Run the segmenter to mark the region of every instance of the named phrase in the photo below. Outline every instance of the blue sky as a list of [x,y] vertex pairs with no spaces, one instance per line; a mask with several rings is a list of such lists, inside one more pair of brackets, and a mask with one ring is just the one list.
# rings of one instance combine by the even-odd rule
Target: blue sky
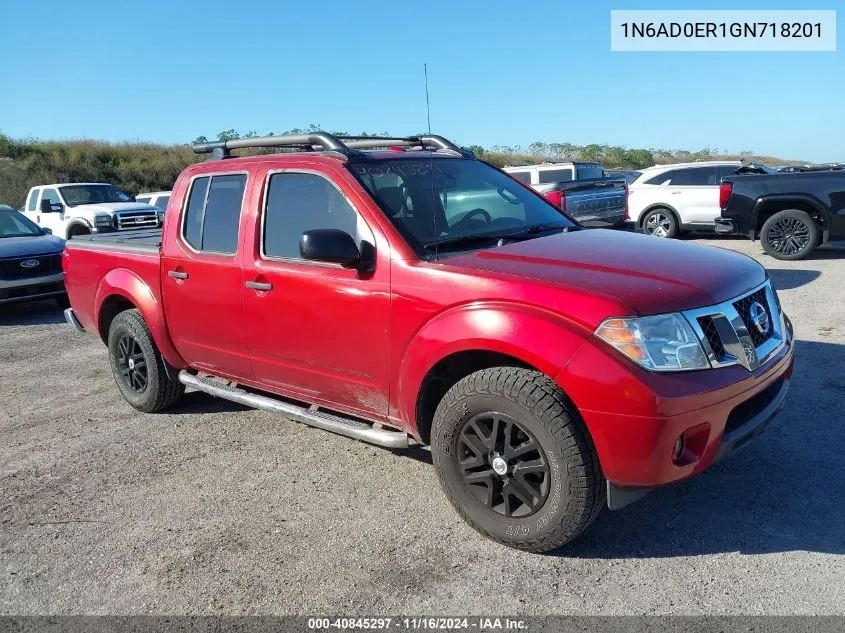
[[13,137],[76,138],[186,142],[231,128],[262,133],[316,124],[328,129],[414,133],[426,128],[423,62],[428,63],[432,130],[467,145],[526,145],[534,141],[611,144],[632,147],[745,150],[811,161],[845,160],[845,11],[839,11],[838,52],[805,53],[635,53],[610,51],[610,9],[729,8],[737,9],[844,8],[840,1],[820,0],[809,7],[774,0],[712,6],[709,2],[583,1],[422,0],[295,1],[291,0],[90,2],[7,0],[0,8],[4,45],[0,54],[0,131]]

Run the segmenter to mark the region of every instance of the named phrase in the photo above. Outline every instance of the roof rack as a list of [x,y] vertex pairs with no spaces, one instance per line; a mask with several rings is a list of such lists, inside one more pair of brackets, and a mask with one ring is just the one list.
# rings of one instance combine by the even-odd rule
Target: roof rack
[[217,160],[231,157],[231,150],[246,148],[260,148],[279,147],[302,148],[308,151],[320,151],[341,156],[346,159],[364,156],[359,150],[395,147],[411,147],[430,148],[437,152],[466,157],[475,157],[472,153],[459,147],[450,141],[439,135],[429,135],[402,137],[338,136],[320,131],[305,134],[285,135],[244,138],[202,143],[193,146],[194,153],[212,153],[211,160]]

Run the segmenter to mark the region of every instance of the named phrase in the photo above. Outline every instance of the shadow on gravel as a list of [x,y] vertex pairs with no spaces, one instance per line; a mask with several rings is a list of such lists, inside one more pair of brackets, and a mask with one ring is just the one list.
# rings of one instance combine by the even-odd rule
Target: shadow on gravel
[[166,414],[184,415],[220,413],[250,411],[250,407],[238,403],[223,399],[214,397],[208,394],[201,392],[196,391],[187,393],[179,400],[178,404],[166,410]]
[[656,558],[734,552],[753,554],[794,551],[845,554],[845,476],[845,451],[840,449],[845,443],[842,404],[845,399],[845,374],[831,369],[845,367],[845,345],[797,341],[796,364],[787,405],[763,435],[739,453],[692,479],[655,491],[630,506],[614,512],[605,511],[582,537],[551,555],[581,558]]
[[808,284],[821,276],[822,272],[814,270],[768,268],[767,271],[772,279],[776,290],[791,290]]
[[65,322],[63,312],[53,300],[30,302],[0,305],[0,327],[6,326],[39,325],[59,324]]

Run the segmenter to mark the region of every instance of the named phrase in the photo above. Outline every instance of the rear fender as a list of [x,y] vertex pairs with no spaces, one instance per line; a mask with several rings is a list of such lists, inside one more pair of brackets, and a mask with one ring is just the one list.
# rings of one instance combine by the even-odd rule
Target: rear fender
[[[825,232],[830,230],[830,215],[824,203],[812,195],[790,193],[788,194],[772,194],[761,197],[754,203],[753,212],[752,239],[757,239],[760,225],[759,219],[761,214],[768,212],[770,207],[774,206],[779,210],[794,208],[802,209],[806,207],[812,208],[821,218],[821,225],[820,229]],[[795,204],[795,207],[790,207],[789,204]]]
[[[105,301],[113,296],[120,296],[128,300],[138,309],[147,325],[164,359],[175,368],[183,368],[188,366],[176,350],[169,335],[164,314],[163,304],[146,282],[139,276],[130,270],[123,268],[117,268],[109,271],[101,281],[98,287],[95,299],[97,325],[98,331],[100,327],[100,319]],[[99,332],[102,340],[107,340],[108,332]]]
[[411,433],[417,434],[416,410],[419,392],[427,375],[438,362],[457,352],[476,351],[495,352],[510,356],[554,379],[591,332],[553,312],[518,304],[488,303],[476,303],[471,305],[457,307],[440,314],[423,326],[405,350],[399,364],[399,375],[397,380],[395,409],[391,417],[399,418]]

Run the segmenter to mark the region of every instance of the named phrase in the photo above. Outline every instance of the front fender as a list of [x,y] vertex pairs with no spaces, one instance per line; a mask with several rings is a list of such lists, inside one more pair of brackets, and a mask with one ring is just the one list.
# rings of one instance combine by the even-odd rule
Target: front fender
[[485,302],[455,307],[434,317],[419,330],[405,349],[398,365],[396,415],[413,434],[417,431],[416,409],[418,394],[426,376],[437,363],[453,354],[469,351],[495,352],[510,356],[554,378],[590,334],[587,330],[555,313],[527,305]]
[[[163,305],[157,293],[138,275],[132,271],[124,268],[117,268],[109,271],[103,278],[98,287],[95,298],[97,328],[100,329],[100,317],[105,303],[110,297],[119,296],[128,300],[138,309],[147,325],[164,359],[172,366],[178,368],[183,368],[188,366],[176,350],[168,331],[165,318]],[[107,340],[108,332],[99,331],[102,340]]]

